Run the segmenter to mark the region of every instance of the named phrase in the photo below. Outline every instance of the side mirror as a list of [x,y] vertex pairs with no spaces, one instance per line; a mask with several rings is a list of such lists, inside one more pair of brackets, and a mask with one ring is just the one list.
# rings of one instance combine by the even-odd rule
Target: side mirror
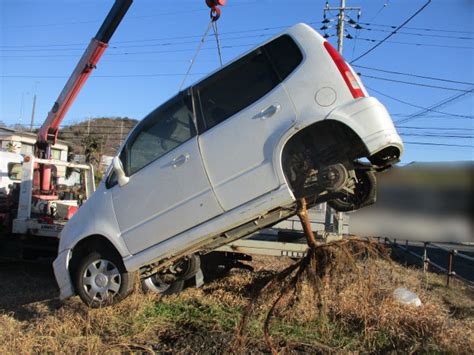
[[117,180],[120,187],[126,185],[129,181],[129,177],[126,176],[123,167],[122,163],[119,157],[117,156],[116,155],[113,159],[112,163],[113,169],[117,176]]

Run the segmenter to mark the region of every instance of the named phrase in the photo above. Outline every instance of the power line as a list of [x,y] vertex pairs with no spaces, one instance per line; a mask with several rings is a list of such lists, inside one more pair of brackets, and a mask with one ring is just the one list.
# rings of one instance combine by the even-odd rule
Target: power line
[[[23,28],[49,27],[64,26],[68,26],[78,24],[96,23],[100,23],[104,19],[96,19],[98,20],[77,21],[73,21],[61,23],[55,22],[56,23],[38,24],[17,25],[11,26],[1,26],[0,29]],[[206,8],[199,8],[201,9],[183,10],[162,13],[158,13],[146,15],[134,16],[128,16],[126,20],[130,20],[146,18],[152,18],[160,16],[176,15],[186,13],[206,12],[210,11]],[[244,4],[235,4],[227,5],[226,8],[237,7],[244,7],[253,6],[254,2]]]
[[[422,43],[404,42],[396,41],[384,41],[387,43],[397,44],[408,45],[424,47],[448,48],[457,49],[466,49],[473,50],[474,48],[474,47],[463,46],[449,45],[432,44]],[[382,42],[382,40],[374,39],[359,37],[360,40],[362,40],[375,43],[376,42]]]
[[432,105],[428,108],[423,108],[420,112],[416,113],[413,114],[406,118],[397,121],[394,123],[404,123],[417,118],[433,110],[446,105],[455,101],[473,92],[474,92],[474,89],[471,89],[470,91],[459,94],[453,96],[440,101],[439,102]]
[[417,145],[436,146],[440,146],[455,147],[470,148],[474,148],[474,146],[472,145],[451,144],[439,143],[423,142],[419,142],[405,141],[402,143],[407,144]]
[[[141,77],[139,78],[148,77],[169,77],[182,76],[186,73],[152,73],[150,74],[137,74],[115,75],[95,75],[90,78],[124,78]],[[32,79],[30,78],[47,79],[62,79],[70,77],[68,76],[53,76],[55,75],[46,76],[22,75],[0,75],[0,78],[25,78]],[[192,73],[191,75],[206,75],[209,73]]]
[[[83,51],[84,47],[83,45],[75,44],[69,44],[71,45],[64,44],[59,48],[56,46],[48,45],[31,47],[34,49],[24,49],[28,47],[20,47],[1,49],[0,45],[0,52],[41,52],[48,51],[46,52],[55,51]],[[169,41],[161,43],[143,44],[121,45],[118,46],[114,44],[108,47],[109,50],[128,48],[157,47],[165,47],[178,45],[185,44],[196,44],[200,41],[177,41],[171,42]],[[272,36],[277,33],[259,33],[261,34],[250,35],[234,36],[222,37],[219,35],[220,38],[228,41],[233,40],[253,38],[259,38]],[[61,48],[66,46],[78,46],[75,48]],[[53,47],[57,49],[54,49],[48,47]],[[190,38],[195,36],[191,36]]]
[[463,89],[453,88],[441,86],[432,85],[420,83],[411,82],[398,80],[387,78],[380,77],[363,74],[361,74],[362,77],[367,78],[392,82],[404,84],[417,86],[430,88],[446,90],[451,91],[455,91],[468,93],[472,91],[473,90],[467,90]]
[[[433,34],[415,33],[411,32],[399,31],[401,32],[397,32],[397,34],[411,36],[425,37],[440,38],[454,39],[463,40],[474,40],[474,38],[472,37],[458,36],[452,36]],[[371,28],[363,27],[361,30],[380,32],[387,33],[391,33],[392,31],[380,29]]]
[[371,70],[390,74],[407,76],[425,79],[439,81],[451,83],[463,84],[468,85],[474,85],[472,82],[458,81],[447,79],[439,78],[428,76],[424,76],[417,74],[400,72],[391,70],[376,68],[375,68],[354,64],[353,67],[354,67]]
[[407,126],[397,126],[397,128],[402,129],[424,130],[433,130],[454,131],[458,130],[467,131],[474,131],[474,129],[470,128],[466,128],[464,127],[460,128],[446,127],[425,127]]
[[[117,41],[113,41],[110,46],[114,46],[118,44],[131,43],[149,42],[158,41],[172,41],[184,39],[189,39],[193,38],[200,39],[201,36],[197,35],[186,35],[182,36],[164,37],[154,38],[150,38],[146,39],[140,38],[129,40]],[[286,26],[282,26],[266,27],[235,31],[229,31],[220,33],[220,37],[228,35],[250,33],[260,31],[267,31],[281,29],[285,29],[292,26],[290,24]],[[83,43],[56,44],[28,45],[0,46],[4,48],[19,48],[34,47],[34,48],[47,46],[48,47],[78,46],[82,48],[89,43]],[[311,22],[308,24],[319,24],[322,22]],[[194,44],[197,42],[193,42]]]
[[[448,116],[450,116],[469,119],[473,119],[474,117],[474,116],[456,114],[439,111],[421,106],[402,100],[389,95],[384,93],[380,91],[365,85],[368,89],[377,93],[380,95],[401,103],[406,105],[424,110],[441,114]],[[401,119],[400,121],[394,122],[397,123],[403,123]],[[463,93],[463,95],[465,94],[467,93]]]
[[470,136],[465,135],[445,134],[441,134],[421,133],[400,133],[401,136],[408,136],[427,137],[447,138],[470,139],[473,139],[474,137],[473,135],[468,135]]
[[[191,52],[195,49],[178,49],[176,50],[153,51],[133,52],[111,53],[104,54],[107,56],[119,56],[136,55],[157,54],[170,53]],[[33,58],[66,57],[72,57],[77,58],[77,55],[63,55],[60,54],[56,55],[18,55],[0,56],[0,58]],[[222,48],[233,48],[255,46],[255,43],[248,43],[250,44],[230,45],[226,45],[220,47]],[[215,48],[202,48],[202,50],[215,50]]]
[[373,51],[374,50],[391,37],[395,34],[409,22],[426,8],[431,2],[431,0],[428,0],[425,4],[406,20],[400,25],[395,29],[386,37],[378,43],[351,61],[351,64],[356,61],[362,58]]
[[[470,31],[458,30],[453,30],[439,29],[429,28],[411,27],[405,26],[405,29],[413,30],[426,31],[436,32],[440,32],[447,33],[445,32],[454,33],[463,33],[474,34],[474,32]],[[382,27],[392,28],[394,29],[398,26],[394,25],[379,24],[368,22],[362,22],[359,24],[368,25]]]

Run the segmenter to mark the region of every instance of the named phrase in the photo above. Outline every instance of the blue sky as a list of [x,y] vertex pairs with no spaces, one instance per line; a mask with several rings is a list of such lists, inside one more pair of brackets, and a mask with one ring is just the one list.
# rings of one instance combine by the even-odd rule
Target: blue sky
[[[431,4],[400,31],[373,51],[352,64],[368,68],[354,67],[359,72],[370,93],[385,104],[395,121],[406,120],[397,124],[407,147],[403,162],[418,161],[473,160],[474,104],[472,92],[474,80],[474,0],[433,0]],[[64,124],[82,121],[88,117],[119,116],[140,119],[166,99],[177,93],[180,83],[209,20],[204,0],[181,1],[135,0],[113,38],[107,51],[66,117]],[[34,92],[38,97],[35,122],[42,123],[88,43],[95,34],[113,3],[109,0],[82,1],[74,0],[0,0],[0,120],[7,124],[29,124]],[[325,1],[309,0],[229,0],[218,23],[224,63],[294,23],[306,22],[319,30]],[[350,34],[358,39],[345,39],[344,55],[349,62],[364,52],[391,32],[390,25],[398,26],[424,4],[427,0],[377,0],[365,1],[347,0],[347,5],[362,7],[361,30],[348,29]],[[214,38],[209,36],[185,85],[190,84],[218,67],[219,63]],[[458,95],[463,96],[426,113],[422,108],[428,108]],[[424,79],[413,75],[445,79],[445,81]],[[340,1],[332,0],[329,5],[336,6]],[[403,75],[374,70],[412,74]],[[330,39],[334,45],[335,36]]]

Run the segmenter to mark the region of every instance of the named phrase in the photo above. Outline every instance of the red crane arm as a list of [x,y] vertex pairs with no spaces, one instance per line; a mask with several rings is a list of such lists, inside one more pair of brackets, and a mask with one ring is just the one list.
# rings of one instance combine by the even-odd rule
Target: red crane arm
[[116,0],[114,4],[96,35],[91,41],[68,80],[38,133],[36,147],[37,145],[36,155],[43,158],[50,158],[49,147],[56,142],[59,127],[69,109],[83,86],[108,46],[108,43],[113,34],[134,0]]
[[101,42],[94,38],[91,41],[76,67],[67,82],[40,129],[37,136],[38,143],[44,143],[55,144],[58,133],[58,129],[67,112],[98,62],[109,44]]

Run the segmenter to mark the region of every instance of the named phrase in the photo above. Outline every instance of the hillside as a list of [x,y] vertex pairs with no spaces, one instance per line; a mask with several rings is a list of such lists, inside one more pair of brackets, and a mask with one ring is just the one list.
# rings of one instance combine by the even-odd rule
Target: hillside
[[95,118],[75,124],[67,126],[61,128],[58,138],[66,141],[70,143],[70,149],[73,154],[85,154],[86,145],[93,143],[97,146],[98,156],[107,155],[112,156],[116,154],[117,150],[122,142],[127,136],[131,129],[137,124],[137,120],[126,117],[115,117],[111,118],[103,117],[101,118]]

